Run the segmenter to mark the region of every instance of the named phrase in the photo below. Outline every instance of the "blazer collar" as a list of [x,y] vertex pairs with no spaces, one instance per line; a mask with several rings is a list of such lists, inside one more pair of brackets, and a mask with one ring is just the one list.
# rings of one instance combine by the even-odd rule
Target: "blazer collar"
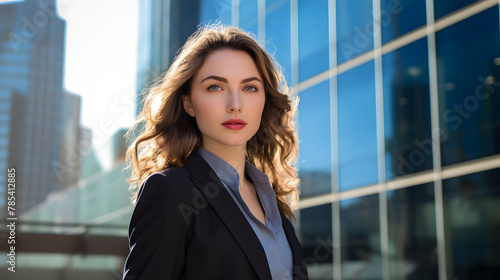
[[258,238],[235,202],[222,184],[222,183],[208,164],[196,151],[190,157],[185,166],[192,176],[198,189],[200,190],[229,230],[240,246],[252,265],[260,279],[265,279],[272,280],[265,252]]

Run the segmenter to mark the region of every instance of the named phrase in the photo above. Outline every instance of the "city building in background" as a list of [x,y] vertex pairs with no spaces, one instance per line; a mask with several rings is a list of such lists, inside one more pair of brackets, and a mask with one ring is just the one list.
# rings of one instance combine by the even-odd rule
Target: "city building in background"
[[118,129],[112,137],[111,141],[113,142],[112,147],[113,147],[112,156],[113,166],[118,165],[122,165],[126,160],[126,151],[128,147],[131,143],[126,141],[126,136],[125,136],[128,130],[129,129]]
[[[1,119],[3,131],[1,142],[3,143],[1,167],[16,168],[17,184],[24,186],[16,191],[16,213],[21,214],[44,200],[49,193],[60,188],[62,181],[52,167],[60,161],[64,125],[63,116],[63,71],[65,47],[65,22],[59,18],[55,10],[55,1],[31,1],[0,5],[1,18],[0,23],[0,88],[4,118]],[[6,190],[2,182],[0,189],[1,193],[0,207],[4,212]],[[3,170],[1,179],[6,177]]]
[[92,149],[92,144],[93,134],[91,129],[84,127],[81,129],[80,148],[81,163],[79,173],[80,173],[79,180],[83,180],[87,179],[93,175],[102,172],[103,168],[99,160],[95,150]]
[[81,96],[66,92],[63,95],[63,130],[61,156],[59,161],[51,166],[59,171],[58,172],[60,183],[59,189],[67,188],[76,184],[80,177],[80,171],[82,158],[80,154],[80,148],[82,135],[82,128],[80,124],[81,118]]
[[[0,174],[0,216],[1,220],[0,239],[0,279],[54,279],[55,275],[61,279],[109,279],[110,271],[120,275],[124,257],[127,253],[126,238],[126,226],[131,210],[125,175],[120,166],[105,174],[92,149],[92,132],[80,126],[81,104],[80,96],[66,92],[63,88],[65,49],[65,21],[58,16],[55,0],[26,0],[28,1],[0,4],[0,166],[3,170]],[[4,252],[8,250],[6,237],[10,235],[6,225],[7,207],[7,170],[15,167],[16,181],[14,214],[16,218],[16,251],[17,269],[15,274],[7,270],[8,258]],[[95,251],[96,244],[101,244],[108,241],[101,248],[116,246],[118,252]],[[104,238],[100,235],[114,235],[120,238]],[[126,208],[127,213],[121,214],[117,209]],[[117,199],[113,202],[108,201],[109,196]],[[113,193],[117,187],[122,191]],[[95,256],[87,258],[87,253]],[[116,154],[117,159],[124,156]]]
[[[12,90],[0,89],[0,168],[3,170],[9,170],[9,157],[10,135],[12,107]],[[7,210],[7,200],[5,195],[0,195],[0,216],[3,220],[6,216]],[[0,172],[0,179],[3,182],[7,182],[7,172]],[[0,191],[3,193],[7,193],[7,185],[3,183],[0,187]]]
[[186,1],[178,0],[140,0],[139,32],[138,47],[137,80],[137,91],[138,95],[137,114],[142,110],[142,99],[147,90],[169,67],[175,57],[177,51],[184,43],[187,39],[196,29],[199,22],[199,0],[190,0]]
[[[300,144],[297,165],[301,181],[296,230],[304,248],[310,279],[441,279],[498,279],[500,275],[500,221],[497,216],[500,206],[500,10],[498,0],[473,1],[349,0],[140,0],[140,17],[137,80],[138,112],[143,96],[139,94],[167,69],[181,46],[198,25],[219,21],[252,32],[281,65],[292,95],[299,97],[297,128]],[[113,245],[114,250],[96,253],[91,238],[106,235],[124,242],[132,207],[126,179],[131,175],[124,160],[125,149],[130,143],[124,136],[125,130],[117,131],[113,138],[113,168],[104,171],[91,147],[92,131],[76,126],[76,113],[61,108],[62,101],[76,109],[78,100],[59,91],[57,100],[47,92],[35,88],[29,77],[57,79],[58,60],[44,60],[33,55],[37,39],[30,39],[15,54],[5,34],[22,28],[24,12],[32,17],[29,6],[44,2],[28,1],[24,3],[0,5],[0,62],[0,167],[7,168],[13,155],[31,155],[31,163],[40,158],[33,149],[21,153],[28,132],[32,140],[34,130],[27,132],[16,127],[37,111],[25,113],[35,92],[42,99],[36,99],[52,122],[37,116],[36,123],[57,138],[51,142],[37,134],[33,142],[48,147],[45,152],[61,162],[72,157],[60,146],[77,147],[80,157],[77,182],[67,187],[53,186],[60,191],[47,190],[48,198],[21,216],[24,221],[42,222],[43,231],[80,237],[81,249],[54,254],[19,252],[27,275],[42,279],[50,279],[50,273],[58,273],[64,279],[119,279],[128,248]],[[62,60],[64,44],[39,49]],[[37,38],[59,38],[61,27],[55,23],[53,32],[37,32]],[[1,279],[36,279],[10,275],[0,273]],[[33,222],[22,227],[26,230],[42,227]],[[59,151],[51,153],[51,143],[57,143]],[[5,198],[0,194],[0,207],[5,208]],[[46,63],[42,72],[35,67]]]

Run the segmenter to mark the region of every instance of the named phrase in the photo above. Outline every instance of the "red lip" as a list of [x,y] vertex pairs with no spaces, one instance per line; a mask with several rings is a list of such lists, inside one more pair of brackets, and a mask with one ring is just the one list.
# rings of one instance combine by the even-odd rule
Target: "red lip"
[[221,124],[222,125],[227,128],[233,130],[240,130],[244,128],[247,124],[247,123],[240,119],[230,119]]

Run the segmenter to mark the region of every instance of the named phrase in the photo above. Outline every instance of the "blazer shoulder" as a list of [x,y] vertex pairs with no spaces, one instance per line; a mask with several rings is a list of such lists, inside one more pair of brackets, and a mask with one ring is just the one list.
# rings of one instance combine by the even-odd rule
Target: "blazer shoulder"
[[165,213],[178,214],[183,220],[187,220],[183,215],[183,208],[190,207],[193,201],[191,191],[193,184],[189,178],[189,174],[185,168],[180,167],[163,170],[154,173],[147,177],[142,183],[131,220],[130,225],[133,226],[140,221],[145,214],[150,213],[156,213],[163,216]]
[[176,168],[171,168],[156,172],[150,175],[144,180],[143,185],[147,185],[147,184],[152,182],[173,183],[185,183],[189,181],[190,181],[190,174],[185,167],[174,167]]
[[174,180],[178,180],[187,179],[191,175],[183,165],[182,167],[178,167],[166,169],[153,173],[147,178],[155,176],[161,176],[165,178],[165,179]]
[[185,214],[182,207],[190,202],[184,190],[189,176],[180,168],[175,168],[154,173],[147,177],[141,186],[140,193],[129,224],[129,236],[130,252],[124,270],[124,279],[179,279],[184,266],[185,244],[186,237],[191,227],[189,216]]
[[192,185],[189,172],[183,167],[175,167],[177,168],[172,168],[153,173],[146,178],[141,185],[139,193],[138,201],[144,200],[148,196],[148,200],[155,200],[160,198],[165,195],[170,196],[176,194],[181,201],[183,196],[187,195],[186,190],[187,190],[186,186]]

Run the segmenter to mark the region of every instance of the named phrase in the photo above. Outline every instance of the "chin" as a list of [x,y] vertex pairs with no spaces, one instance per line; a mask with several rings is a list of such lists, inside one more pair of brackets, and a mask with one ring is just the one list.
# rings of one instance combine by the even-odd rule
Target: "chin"
[[248,138],[248,140],[245,136],[245,138],[233,139],[223,139],[220,143],[227,146],[237,146],[246,145],[247,143],[251,138]]
[[225,141],[220,143],[226,146],[239,146],[246,145],[248,141]]

